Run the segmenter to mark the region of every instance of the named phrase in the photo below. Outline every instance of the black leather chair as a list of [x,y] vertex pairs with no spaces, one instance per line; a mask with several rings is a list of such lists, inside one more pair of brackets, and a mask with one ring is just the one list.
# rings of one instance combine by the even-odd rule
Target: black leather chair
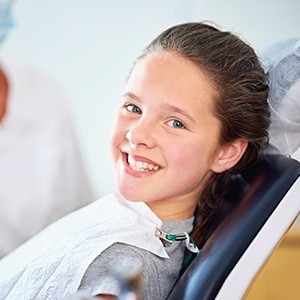
[[243,173],[240,178],[236,179],[225,198],[222,209],[212,225],[212,229],[209,237],[200,252],[181,277],[170,294],[168,300],[219,299],[231,300],[241,299],[256,274],[275,248],[298,215],[300,208],[300,163],[296,160],[280,155],[265,155],[259,164]]

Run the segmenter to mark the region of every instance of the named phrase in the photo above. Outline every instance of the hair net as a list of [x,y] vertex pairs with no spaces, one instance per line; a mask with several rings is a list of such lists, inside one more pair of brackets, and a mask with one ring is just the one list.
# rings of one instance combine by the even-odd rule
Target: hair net
[[268,100],[271,111],[270,144],[266,152],[273,153],[278,153],[286,155],[291,155],[300,147],[300,39],[289,39],[274,44],[268,47],[263,54],[265,67],[269,74],[269,82],[270,88]]

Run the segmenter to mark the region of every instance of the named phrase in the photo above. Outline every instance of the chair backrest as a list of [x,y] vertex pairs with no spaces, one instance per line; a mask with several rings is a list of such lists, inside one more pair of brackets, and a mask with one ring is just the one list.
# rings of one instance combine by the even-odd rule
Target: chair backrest
[[241,299],[249,284],[299,213],[300,207],[300,163],[293,159],[280,155],[265,155],[260,163],[242,174],[243,180],[236,180],[224,200],[225,210],[213,226],[213,231],[198,255],[181,277],[173,289],[168,299],[172,300],[177,299],[183,300],[204,299]]

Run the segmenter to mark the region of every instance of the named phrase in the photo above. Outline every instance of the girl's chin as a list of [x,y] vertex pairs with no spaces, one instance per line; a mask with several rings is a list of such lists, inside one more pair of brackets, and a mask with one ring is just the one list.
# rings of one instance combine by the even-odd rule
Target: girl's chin
[[134,195],[131,193],[125,192],[121,190],[123,189],[119,189],[118,193],[124,198],[127,200],[131,202],[143,202],[143,201],[142,197],[137,196],[139,195]]

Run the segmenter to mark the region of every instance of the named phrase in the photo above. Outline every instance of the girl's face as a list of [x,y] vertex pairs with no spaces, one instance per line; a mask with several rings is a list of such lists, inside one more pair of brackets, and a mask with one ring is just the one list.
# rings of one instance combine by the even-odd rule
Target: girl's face
[[212,173],[212,166],[218,154],[219,148],[220,123],[213,114],[214,100],[218,95],[207,76],[187,60],[175,54],[164,52],[163,53],[149,54],[137,62],[130,75],[112,133],[112,147],[118,187],[120,194],[130,201],[143,201],[162,219],[183,219],[192,216],[198,199],[208,179]]

